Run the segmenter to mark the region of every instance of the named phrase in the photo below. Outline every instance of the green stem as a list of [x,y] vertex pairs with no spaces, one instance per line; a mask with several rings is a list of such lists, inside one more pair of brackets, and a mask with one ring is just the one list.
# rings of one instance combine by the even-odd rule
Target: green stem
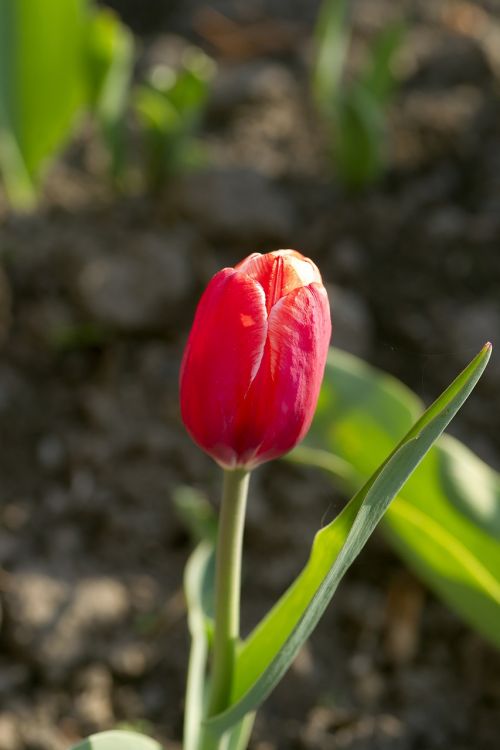
[[235,651],[239,635],[241,559],[246,503],[250,473],[244,470],[225,470],[216,555],[215,614],[215,624],[211,690],[208,711],[208,717],[213,716],[226,708],[229,703],[234,667]]

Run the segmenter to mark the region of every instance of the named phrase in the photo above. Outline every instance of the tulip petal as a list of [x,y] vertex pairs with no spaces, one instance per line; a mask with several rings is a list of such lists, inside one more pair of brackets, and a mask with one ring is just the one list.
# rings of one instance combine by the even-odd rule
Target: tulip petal
[[246,274],[259,283],[264,290],[266,298],[266,306],[269,313],[278,301],[295,289],[316,282],[321,283],[321,277],[319,271],[313,262],[296,251],[292,250],[279,250],[263,255],[255,252],[236,266],[237,270]]
[[261,363],[264,352],[267,330],[267,316],[263,289],[253,279],[233,269],[224,269],[213,277],[200,301],[184,355],[180,378],[180,395],[182,415],[185,424],[193,439],[217,461],[226,466],[234,466],[238,458],[234,449],[234,433],[241,406]]
[[325,365],[331,333],[331,326],[327,293],[322,285],[314,283],[308,286],[295,289],[274,306],[268,319],[268,336],[263,360],[246,398],[246,412],[242,413],[237,434],[238,453],[242,462],[250,466],[272,459],[290,450],[305,434],[309,428],[315,409]]

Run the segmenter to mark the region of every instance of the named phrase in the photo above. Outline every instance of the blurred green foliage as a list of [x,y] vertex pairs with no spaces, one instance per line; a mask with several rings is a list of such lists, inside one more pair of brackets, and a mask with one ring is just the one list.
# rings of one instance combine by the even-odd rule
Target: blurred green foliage
[[20,208],[31,207],[36,199],[36,190],[48,157],[62,147],[75,123],[76,117],[82,106],[85,95],[83,81],[83,52],[88,13],[87,0],[0,0],[0,168],[8,197],[12,204]]
[[136,114],[144,136],[143,146],[145,158],[146,176],[149,188],[154,190],[162,186],[171,177],[188,169],[199,166],[204,163],[204,154],[200,143],[195,137],[208,96],[210,84],[215,68],[213,61],[199,49],[189,47],[183,54],[181,64],[178,70],[166,65],[157,66],[150,72],[147,81],[136,89],[134,102]]
[[324,0],[318,18],[315,35],[316,51],[313,69],[313,95],[318,109],[326,125],[333,165],[338,177],[349,188],[358,189],[373,182],[383,174],[386,162],[386,120],[387,108],[396,87],[396,82],[392,70],[394,55],[402,44],[404,31],[402,24],[394,23],[382,30],[375,38],[367,52],[367,59],[362,69],[353,80],[347,80],[345,70],[351,39],[351,27],[348,17],[349,3],[345,0]]
[[86,64],[85,69],[86,75],[88,103],[90,110],[94,115],[101,131],[103,140],[109,155],[109,166],[112,177],[116,180],[123,178],[126,164],[126,118],[134,61],[134,39],[132,34],[112,12],[104,9],[93,14],[88,27]]
[[72,748],[72,750],[162,750],[161,746],[154,740],[134,731],[112,730],[93,735]]
[[135,46],[133,34],[112,11],[98,7],[90,0],[0,0],[0,173],[9,202],[16,209],[31,209],[35,204],[48,166],[72,138],[85,115],[91,119],[100,134],[109,173],[116,186],[127,187],[130,158],[128,139],[129,116],[133,107],[141,130],[138,136],[143,142],[145,181],[152,187],[160,188],[170,176],[199,163],[201,150],[195,136],[208,94],[214,63],[199,50],[191,48],[185,52],[178,71],[163,65],[146,72],[146,82],[134,89],[132,83],[135,59]]

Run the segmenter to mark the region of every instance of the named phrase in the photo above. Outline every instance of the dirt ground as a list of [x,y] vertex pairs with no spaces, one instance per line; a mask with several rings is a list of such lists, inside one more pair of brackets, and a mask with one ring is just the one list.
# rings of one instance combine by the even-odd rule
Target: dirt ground
[[[389,116],[389,171],[381,184],[354,196],[332,181],[307,89],[316,2],[166,2],[161,12],[152,0],[137,7],[131,2],[115,3],[143,37],[143,54],[163,56],[182,37],[202,45],[220,64],[204,127],[211,166],[177,180],[160,197],[116,196],[86,164],[77,145],[52,172],[39,212],[19,218],[0,206],[0,598],[0,750],[63,750],[85,734],[122,723],[152,733],[168,748],[180,748],[187,641],[181,576],[191,542],[174,509],[174,496],[185,487],[196,487],[217,504],[221,481],[216,467],[190,441],[180,423],[177,390],[179,360],[200,290],[215,271],[256,250],[295,246],[316,260],[331,291],[335,343],[396,374],[429,402],[500,327],[500,12],[495,3],[424,0],[406,4],[408,28],[400,61],[401,86]],[[377,534],[352,568],[308,646],[259,714],[251,747],[260,750],[497,750],[500,744],[500,654],[467,627],[412,576]],[[277,462],[254,473],[246,534],[243,590],[245,631],[266,611],[305,561],[314,531],[340,509],[343,500],[320,473]],[[495,354],[482,382],[452,429],[488,462],[500,468],[500,360]],[[361,39],[392,12],[389,0],[355,2],[356,31]],[[227,17],[237,24],[228,35]]]

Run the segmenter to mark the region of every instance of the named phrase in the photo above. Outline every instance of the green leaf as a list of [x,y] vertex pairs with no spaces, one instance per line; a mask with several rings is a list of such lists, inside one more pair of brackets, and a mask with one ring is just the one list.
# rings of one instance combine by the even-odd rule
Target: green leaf
[[87,0],[0,0],[0,169],[9,200],[18,208],[28,208],[34,203],[37,185],[46,162],[65,142],[69,136],[77,113],[83,102],[82,50],[87,17]]
[[500,475],[457,440],[448,436],[439,443],[439,472],[444,492],[451,503],[466,517],[490,536],[495,537],[500,543]]
[[[215,573],[215,555],[214,538],[200,543],[191,555],[185,570],[184,587],[188,613],[188,619],[191,642],[186,693],[184,725],[184,750],[198,750],[203,747],[202,724],[205,714],[208,695],[207,662],[210,643],[212,639],[213,626]],[[225,748],[229,750],[245,750],[254,723],[254,714],[248,714],[227,733]]]
[[184,582],[185,595],[188,611],[188,621],[191,638],[191,648],[189,660],[186,694],[184,726],[184,750],[198,750],[201,724],[204,714],[207,689],[205,679],[210,631],[212,627],[214,590],[214,545],[208,542],[202,542],[196,548],[190,558],[186,567]]
[[255,712],[252,712],[245,715],[240,722],[235,725],[228,734],[225,747],[225,750],[246,750],[250,736],[252,731],[255,718]]
[[134,61],[134,38],[129,29],[120,22],[118,16],[108,9],[101,9],[94,13],[88,28],[87,49],[87,79],[89,103],[94,110],[101,128],[104,141],[109,151],[111,171],[115,178],[120,177],[124,171],[125,161],[125,133],[126,113],[129,100],[130,87]]
[[334,129],[332,136],[334,166],[343,182],[351,188],[360,188],[376,180],[383,170],[384,130],[384,112],[381,104],[370,91],[357,83],[353,83],[347,91],[340,96],[332,124]]
[[489,359],[492,347],[488,344],[430,408],[424,413],[399,444],[332,523],[317,533],[308,563],[297,579],[264,619],[243,643],[237,658],[232,703],[228,709],[204,722],[213,732],[220,732],[231,727],[249,712],[255,710],[277,684],[318,622],[344,574],[361,550],[394,497],[472,391]]
[[[382,528],[403,558],[454,610],[494,644],[500,647],[500,476],[457,440],[445,434],[436,444],[400,492],[384,518]],[[360,360],[339,350],[333,350],[329,359],[316,415],[305,445],[293,452],[292,459],[319,466],[333,473],[349,492],[360,486],[383,458],[390,444],[402,436],[422,408],[420,400],[397,380],[372,368]]]
[[315,46],[316,46],[312,85],[317,104],[321,111],[328,116],[334,111],[336,102],[340,94],[342,77],[348,48],[350,40],[350,29],[346,18],[348,5],[347,0],[325,0],[319,13],[315,31]]
[[204,494],[192,487],[188,486],[179,486],[174,490],[173,501],[177,514],[191,534],[194,540],[198,542],[205,541],[215,544],[217,532],[217,517],[214,508],[209,502]]
[[401,23],[393,23],[382,30],[375,39],[370,51],[370,62],[361,78],[360,82],[380,104],[386,104],[393,93],[396,83],[392,69],[392,65],[396,52],[402,46],[405,28]]
[[160,744],[154,740],[138,733],[126,731],[112,730],[93,735],[72,748],[71,750],[162,750]]

